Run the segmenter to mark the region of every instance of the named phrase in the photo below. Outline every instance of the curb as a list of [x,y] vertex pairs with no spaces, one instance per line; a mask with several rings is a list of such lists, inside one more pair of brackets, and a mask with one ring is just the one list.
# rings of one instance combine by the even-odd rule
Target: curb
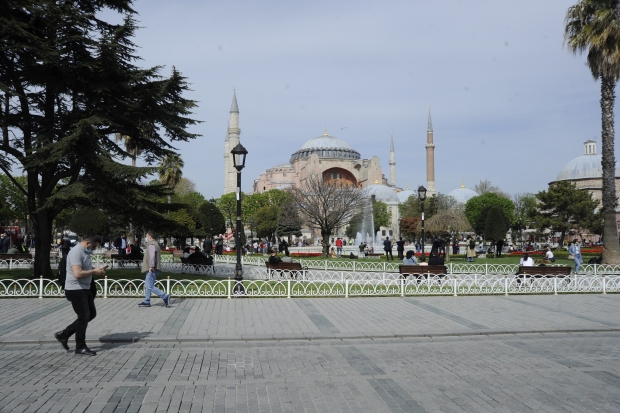
[[[374,334],[360,335],[319,335],[307,336],[299,335],[266,337],[216,338],[190,338],[186,339],[172,338],[155,338],[123,337],[92,339],[87,339],[87,343],[104,343],[108,344],[121,343],[182,343],[187,342],[191,343],[210,342],[246,342],[313,341],[336,340],[364,340],[387,339],[424,338],[453,337],[464,337],[510,335],[533,334],[544,334],[557,333],[561,334],[580,333],[597,333],[620,332],[620,328],[610,328],[604,329],[599,328],[595,329],[525,330],[479,330],[467,332],[451,333]],[[23,344],[55,344],[57,340],[0,340],[0,345]]]

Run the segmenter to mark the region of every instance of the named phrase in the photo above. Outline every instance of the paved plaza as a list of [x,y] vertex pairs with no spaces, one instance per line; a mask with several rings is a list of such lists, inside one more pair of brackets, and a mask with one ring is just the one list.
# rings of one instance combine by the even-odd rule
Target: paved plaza
[[62,299],[0,299],[0,412],[465,412],[620,412],[620,295],[577,295],[290,299],[174,299],[168,309],[160,305],[161,300],[154,299],[152,308],[137,308],[139,299],[96,299],[98,317],[90,324],[87,335],[90,348],[99,352],[94,358],[64,352],[52,335],[75,318],[69,302]]

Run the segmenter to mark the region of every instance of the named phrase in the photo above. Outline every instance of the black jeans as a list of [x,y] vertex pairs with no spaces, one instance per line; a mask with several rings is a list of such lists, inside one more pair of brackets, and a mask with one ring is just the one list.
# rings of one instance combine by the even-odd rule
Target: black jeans
[[67,298],[71,303],[74,310],[78,317],[75,321],[66,328],[62,333],[63,338],[69,339],[75,333],[76,349],[80,349],[86,347],[85,336],[88,323],[96,317],[96,311],[93,294],[90,290],[81,289],[83,290],[66,290],[65,293]]

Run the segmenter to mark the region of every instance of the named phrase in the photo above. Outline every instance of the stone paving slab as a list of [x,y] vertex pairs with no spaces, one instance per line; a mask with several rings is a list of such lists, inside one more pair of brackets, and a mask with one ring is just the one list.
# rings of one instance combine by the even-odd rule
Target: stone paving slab
[[150,308],[138,308],[136,299],[96,299],[98,315],[88,328],[89,347],[99,352],[94,358],[64,352],[51,335],[76,317],[67,301],[59,299],[0,299],[0,412],[407,412],[620,412],[620,295],[551,295],[541,296],[360,298],[350,299],[175,299],[170,309],[156,304]]
[[[431,335],[493,334],[523,332],[620,331],[620,295],[578,295],[530,296],[428,297],[403,297],[295,299],[173,299],[170,308],[163,307],[161,300],[155,299],[151,308],[137,308],[139,300],[126,298],[96,299],[97,318],[89,324],[87,339],[105,342],[123,341],[244,340],[263,340],[386,337],[409,337]],[[75,318],[70,302],[59,298],[35,299],[34,298],[0,300],[0,343],[13,342],[53,342],[52,332],[61,330]]]

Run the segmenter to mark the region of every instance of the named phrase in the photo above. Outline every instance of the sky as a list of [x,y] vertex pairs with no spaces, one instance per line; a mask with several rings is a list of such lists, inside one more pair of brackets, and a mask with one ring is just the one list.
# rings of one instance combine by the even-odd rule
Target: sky
[[223,195],[223,153],[233,89],[235,88],[240,112],[241,142],[249,152],[242,176],[242,191],[251,193],[253,181],[268,167],[286,162],[307,140],[322,135],[325,126],[329,134],[346,141],[365,158],[379,156],[385,176],[389,178],[389,146],[392,133],[396,155],[396,185],[413,189],[426,184],[425,149],[428,111],[431,107],[434,132],[436,189],[445,194],[465,183],[470,188],[485,178],[508,194],[543,191],[567,162],[583,153],[583,141],[595,139],[600,153],[600,82],[595,82],[582,56],[571,54],[563,44],[565,11],[577,0],[483,0],[430,2],[419,0],[350,1],[138,0],[134,2],[140,27],[135,38],[142,67],[163,65],[165,75],[175,66],[190,81],[192,90],[185,96],[198,102],[193,118],[203,121],[190,130],[203,136],[190,142],[175,144],[185,163],[183,173],[207,199]]

